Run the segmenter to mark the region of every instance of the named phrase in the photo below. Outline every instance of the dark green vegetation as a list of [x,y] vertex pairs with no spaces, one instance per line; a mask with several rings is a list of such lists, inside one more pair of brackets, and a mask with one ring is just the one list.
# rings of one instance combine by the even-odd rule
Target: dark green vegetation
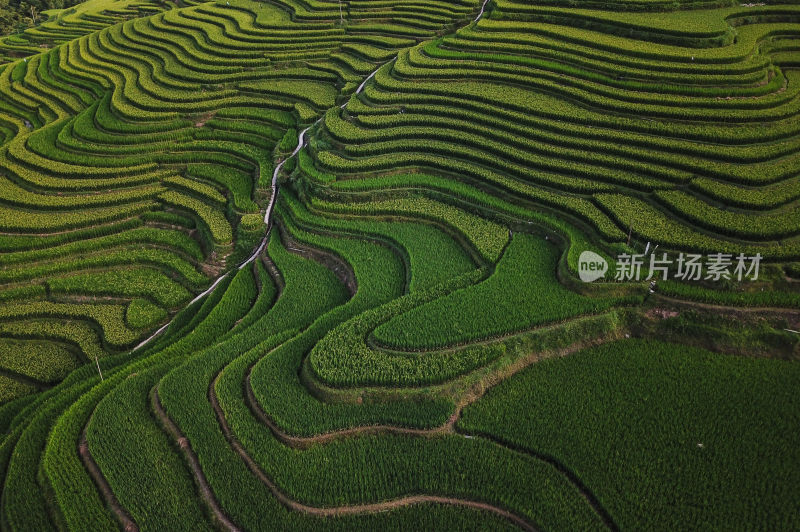
[[[0,530],[393,529],[791,529],[800,527],[797,410],[800,303],[800,145],[800,9],[793,4],[741,5],[727,2],[565,1],[291,0],[151,3],[134,0],[89,0],[0,43]],[[581,251],[643,253],[648,241],[664,252],[760,253],[764,258],[759,281],[665,282],[649,297],[645,282],[581,284],[576,275]]]
[[582,297],[558,284],[555,275],[557,260],[557,249],[542,238],[519,233],[512,240],[491,276],[485,281],[451,293],[394,318],[376,329],[374,335],[377,342],[405,349],[422,349],[426,347],[442,347],[517,332],[544,323],[562,320],[583,314],[595,314],[613,304],[614,300]]
[[626,529],[648,529],[710,527],[738,528],[743,523],[757,522],[774,529],[791,528],[797,507],[800,436],[794,428],[800,421],[800,406],[796,391],[800,368],[797,363],[728,356],[656,341],[626,340],[596,347],[563,359],[540,362],[489,392],[481,401],[465,410],[458,424],[459,431],[484,435],[532,453],[544,449],[582,479]]

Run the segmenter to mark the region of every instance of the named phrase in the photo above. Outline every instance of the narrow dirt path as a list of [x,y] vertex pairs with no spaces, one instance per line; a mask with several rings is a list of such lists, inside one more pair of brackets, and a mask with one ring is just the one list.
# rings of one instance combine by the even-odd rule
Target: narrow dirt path
[[481,6],[480,10],[478,14],[474,20],[477,23],[483,16],[485,12],[485,10],[490,0],[484,0],[483,4]]
[[[457,430],[456,424],[464,408],[477,401],[493,387],[537,362],[550,358],[566,356],[587,348],[616,340],[622,337],[627,331],[621,330],[614,335],[576,343],[566,348],[542,352],[534,353],[520,359],[475,384],[459,400],[453,413],[443,425],[429,429],[417,429],[386,425],[373,425],[333,431],[312,436],[299,436],[288,434],[279,427],[274,422],[260,406],[253,393],[250,378],[254,364],[248,369],[244,385],[246,402],[254,416],[262,422],[282,444],[297,449],[306,449],[314,445],[321,445],[343,438],[370,435],[390,434],[431,438],[448,434],[459,434],[466,438],[482,437],[491,441],[500,446],[545,462],[552,466],[575,487],[609,530],[618,530],[616,523],[588,486],[587,487],[572,470],[553,456],[510,445],[490,435],[465,433]],[[251,464],[252,460],[231,433],[215,393],[216,384],[222,372],[211,381],[208,391],[208,397],[226,437],[237,452],[248,463],[248,467],[260,478],[263,474],[258,473]]]
[[280,235],[281,240],[284,244],[286,250],[308,259],[313,260],[330,270],[347,289],[351,298],[355,295],[358,287],[355,273],[350,265],[334,253],[307,245],[299,241],[292,236],[280,220],[276,225]]
[[[219,374],[210,384],[209,399],[223,433],[233,448],[245,462],[250,470],[265,484],[279,501],[289,509],[320,517],[332,517],[383,512],[411,505],[429,503],[453,505],[490,512],[504,518],[524,530],[538,530],[533,524],[508,510],[483,502],[433,495],[411,495],[383,502],[326,508],[307,505],[289,497],[265,474],[244,449],[230,430],[213,390]],[[227,530],[236,531],[240,530],[223,511],[210,486],[197,457],[188,440],[164,410],[159,398],[157,386],[151,390],[151,401],[153,412],[183,452],[197,483],[201,496],[220,525]],[[480,397],[484,390],[469,401],[460,404],[445,424],[434,429],[420,430],[388,426],[362,427],[305,438],[294,437],[281,432],[259,408],[253,411],[262,413],[259,417],[281,441],[293,446],[300,447],[361,433],[386,433],[390,432],[431,437],[440,434],[455,432],[454,427],[463,407]],[[306,137],[309,130],[323,119],[324,115],[300,132],[297,145],[292,153],[275,166],[271,184],[272,192],[264,217],[267,228],[265,236],[249,258],[235,269],[241,270],[261,255],[267,244],[272,226],[272,214],[278,193],[278,177],[285,164],[309,143]],[[112,507],[127,530],[139,530],[116,500],[106,482],[105,487],[99,486],[109,502],[114,501]],[[209,294],[231,272],[227,272],[215,280],[210,287],[194,298],[190,304],[194,303]],[[145,346],[169,327],[169,322],[135,347],[135,351]],[[352,96],[359,95],[378,70],[394,58],[377,67],[359,86]],[[87,470],[93,463],[84,437],[81,443],[82,456],[87,455]],[[248,373],[247,394],[252,406],[257,404],[251,390]],[[484,0],[475,22],[482,17],[489,0]]]
[[[315,126],[323,120],[325,113],[323,113],[316,121],[302,130],[298,136],[298,142],[291,154],[276,164],[272,175],[270,199],[267,206],[264,217],[264,223],[268,226],[265,236],[249,258],[236,267],[236,270],[241,270],[257,258],[266,247],[271,229],[272,212],[279,192],[278,177],[286,162],[297,155],[308,143],[306,137],[310,129]],[[343,110],[351,98],[362,93],[368,82],[376,75],[377,71],[385,65],[395,60],[396,56],[380,64],[366,77],[347,101],[339,107]],[[230,272],[230,271],[217,278],[213,284],[193,299],[188,306],[209,294]],[[136,346],[132,351],[136,351],[145,346],[164,331],[172,321],[170,321]],[[484,0],[474,22],[476,23],[484,16],[486,7],[491,0]]]
[[203,500],[219,524],[228,531],[239,532],[240,530],[228,517],[222,509],[202,470],[197,456],[194,452],[188,439],[182,434],[180,430],[164,410],[159,398],[156,384],[150,393],[153,412],[184,453],[189,466],[194,476]]
[[99,467],[93,458],[89,449],[86,433],[86,428],[84,426],[78,446],[78,453],[84,467],[92,478],[101,495],[122,525],[124,532],[138,532],[138,527],[132,518],[122,506],[116,498],[111,488]]
[[788,307],[752,306],[740,306],[726,305],[687,300],[680,299],[656,292],[652,297],[656,300],[662,300],[678,306],[701,308],[707,310],[727,313],[731,314],[740,313],[757,313],[761,312],[771,314],[778,314],[783,316],[792,315],[797,319],[800,315],[800,309]]
[[[454,425],[460,415],[461,407],[457,408],[444,425],[430,429],[418,429],[386,425],[373,425],[357,427],[324,433],[312,436],[297,436],[287,433],[278,427],[259,405],[253,393],[248,373],[245,385],[246,400],[251,411],[272,433],[277,439],[287,446],[298,449],[306,449],[314,445],[329,443],[336,440],[349,437],[368,435],[383,435],[388,434],[424,437],[433,437],[454,432]],[[209,390],[209,398],[216,410],[219,406],[214,391],[219,375],[211,383]]]
[[618,531],[619,527],[608,512],[602,505],[592,491],[583,482],[576,474],[563,463],[553,456],[518,446],[487,433],[470,434],[470,437],[479,437],[487,439],[500,446],[535,458],[549,464],[570,481],[578,490],[582,496],[598,515],[608,529],[614,531]]
[[519,516],[507,510],[488,503],[456,498],[431,495],[413,495],[376,503],[363,504],[334,507],[320,507],[308,505],[291,498],[274,483],[246,451],[232,432],[213,392],[213,382],[209,392],[209,397],[222,431],[231,446],[257,478],[264,483],[280,503],[292,510],[319,517],[339,517],[343,516],[384,512],[415,504],[432,503],[444,504],[476,509],[491,512],[508,520],[523,530],[533,531],[537,530],[536,526]]
[[[298,136],[298,143],[290,155],[276,164],[273,173],[271,183],[271,193],[264,217],[264,222],[267,226],[265,236],[250,256],[232,271],[237,271],[244,268],[255,260],[266,248],[272,227],[272,215],[279,191],[278,178],[285,164],[294,157],[308,144],[307,135],[309,130],[321,122],[325,115],[324,112],[316,121],[302,130]],[[228,271],[216,279],[213,284],[194,298],[187,307],[211,293],[221,281],[232,272]],[[139,350],[161,334],[173,320],[170,320],[151,335],[136,346],[131,352]],[[394,58],[380,64],[361,84],[351,97],[360,94],[368,82],[377,72],[385,64],[394,60]],[[347,102],[340,107],[346,107]]]

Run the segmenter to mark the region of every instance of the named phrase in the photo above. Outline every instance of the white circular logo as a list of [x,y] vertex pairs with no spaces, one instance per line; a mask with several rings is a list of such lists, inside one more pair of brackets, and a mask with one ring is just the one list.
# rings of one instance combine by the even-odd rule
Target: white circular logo
[[578,272],[580,279],[584,282],[589,283],[604,277],[608,270],[608,263],[603,257],[596,253],[591,251],[583,251],[579,257]]

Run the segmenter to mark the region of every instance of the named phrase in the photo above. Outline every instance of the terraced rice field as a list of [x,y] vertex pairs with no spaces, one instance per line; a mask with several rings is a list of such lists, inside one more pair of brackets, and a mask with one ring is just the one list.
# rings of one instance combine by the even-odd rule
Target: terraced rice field
[[[735,4],[720,1],[566,0],[263,0],[186,1],[93,0],[52,13],[45,23],[0,42],[0,530],[526,529],[533,530],[799,529],[800,525],[800,372],[800,6],[791,3]],[[662,279],[657,262],[667,252],[727,261],[725,273]],[[605,279],[584,284],[585,250],[609,264]],[[626,275],[619,258],[641,259],[641,276]]]

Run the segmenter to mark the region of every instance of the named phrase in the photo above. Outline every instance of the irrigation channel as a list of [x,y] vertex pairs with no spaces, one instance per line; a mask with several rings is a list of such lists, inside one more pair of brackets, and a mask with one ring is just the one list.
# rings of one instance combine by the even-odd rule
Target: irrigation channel
[[[315,122],[301,131],[298,137],[298,142],[293,152],[277,164],[273,172],[271,184],[271,195],[265,213],[264,219],[267,229],[263,239],[248,259],[241,263],[234,271],[241,270],[250,264],[260,255],[267,245],[272,226],[272,214],[278,193],[278,177],[283,167],[287,161],[296,156],[298,152],[308,144],[306,137],[308,131],[322,121],[326,114],[322,114]],[[212,292],[220,282],[230,275],[230,270],[219,277],[205,290],[192,299],[187,308]],[[376,74],[380,68],[396,59],[396,57],[382,63],[371,72],[361,83],[351,97],[356,96],[362,93],[367,84]],[[151,335],[136,346],[131,352],[135,352],[144,347],[163,332],[173,322],[170,320]],[[490,0],[484,0],[478,14],[473,22],[477,23],[483,16]],[[344,109],[349,101],[349,99],[339,108]]]

